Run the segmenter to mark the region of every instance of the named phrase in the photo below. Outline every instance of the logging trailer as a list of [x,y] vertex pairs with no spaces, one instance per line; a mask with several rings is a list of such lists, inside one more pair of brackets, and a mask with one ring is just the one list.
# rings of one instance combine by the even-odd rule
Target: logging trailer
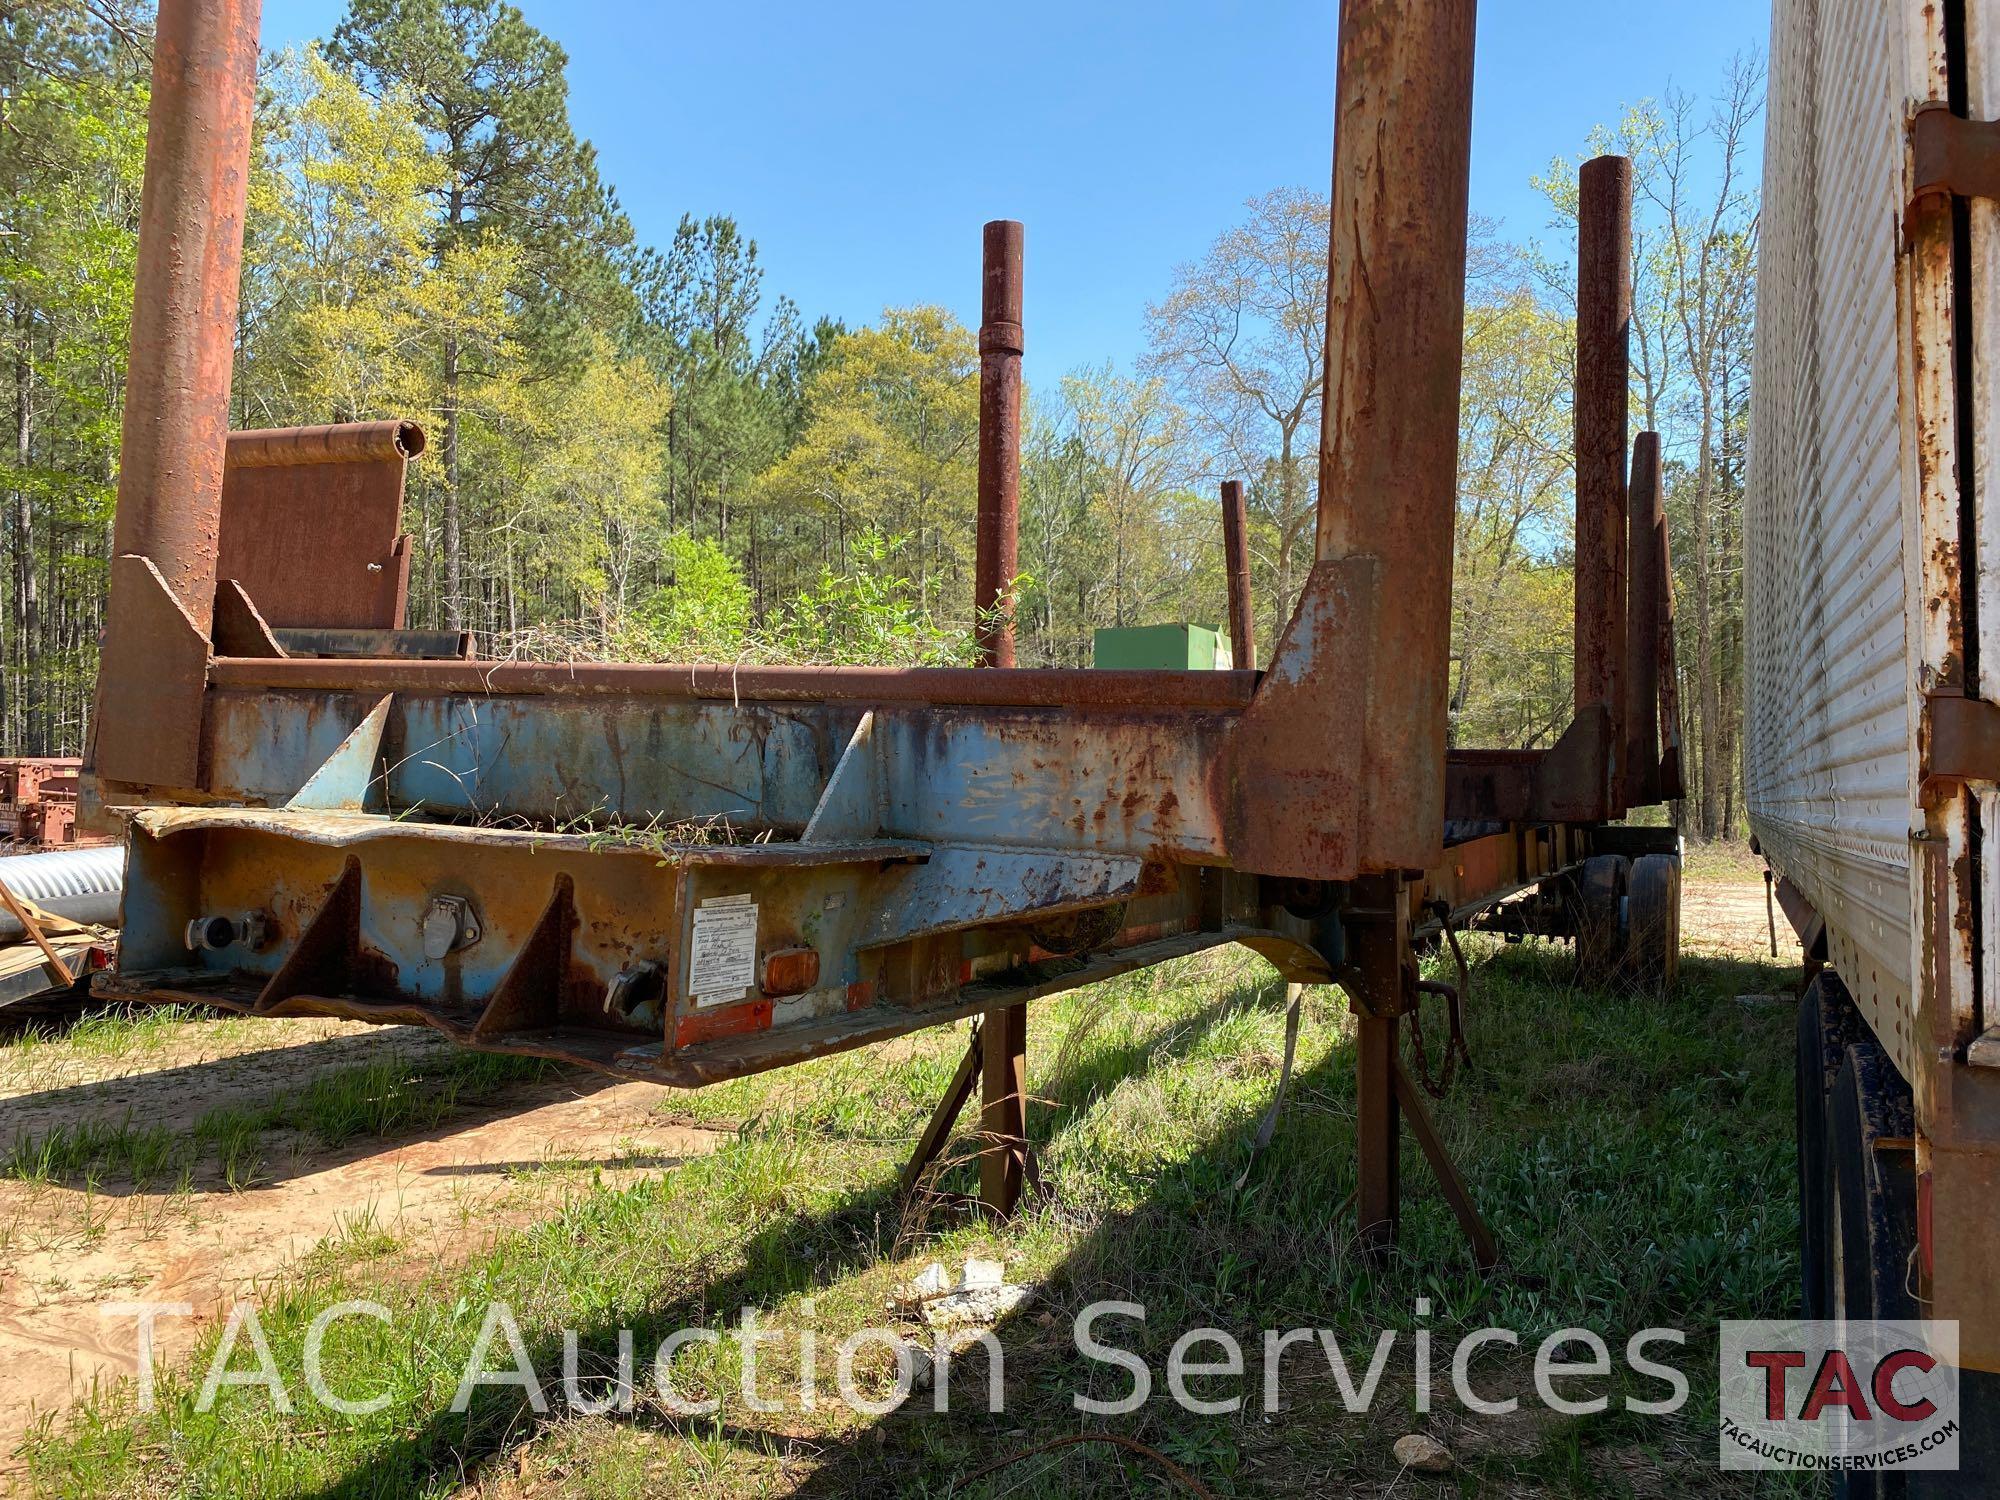
[[[1642,436],[1628,477],[1630,163],[1602,157],[1584,168],[1579,276],[1575,717],[1555,744],[1538,750],[1447,748],[1447,696],[1474,26],[1473,0],[1346,0],[1340,25],[1329,309],[1315,563],[1267,667],[1202,672],[1017,668],[1012,623],[1023,324],[1023,231],[1005,220],[985,226],[976,593],[983,666],[965,669],[541,663],[476,659],[466,638],[406,627],[402,482],[423,435],[408,422],[231,435],[226,428],[258,39],[258,0],[163,0],[159,15],[111,589],[88,777],[99,816],[122,822],[129,856],[120,951],[100,995],[432,1026],[468,1047],[556,1058],[627,1078],[697,1086],[972,1017],[984,1018],[917,1159],[934,1151],[976,1086],[982,1109],[981,1201],[996,1216],[1013,1211],[1026,1168],[1025,1027],[1033,999],[1230,942],[1254,948],[1290,982],[1341,984],[1357,1017],[1359,1239],[1380,1248],[1396,1233],[1400,1127],[1417,1137],[1484,1266],[1497,1252],[1399,1057],[1398,1028],[1421,1002],[1418,949],[1450,926],[1573,937],[1587,966],[1670,984],[1678,939],[1679,865],[1674,833],[1617,820],[1679,793],[1679,740],[1658,443]],[[741,837],[677,842],[628,835],[722,819]],[[1232,565],[1232,619],[1247,621],[1247,566]],[[1232,563],[1241,561],[1240,490],[1229,496]]]

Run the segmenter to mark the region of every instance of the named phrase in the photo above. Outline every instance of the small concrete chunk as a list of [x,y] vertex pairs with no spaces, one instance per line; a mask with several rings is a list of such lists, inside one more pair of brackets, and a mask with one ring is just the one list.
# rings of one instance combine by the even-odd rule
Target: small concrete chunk
[[1443,1473],[1453,1469],[1452,1455],[1440,1442],[1424,1434],[1409,1434],[1398,1439],[1393,1446],[1393,1455],[1398,1463],[1406,1469],[1429,1473]]

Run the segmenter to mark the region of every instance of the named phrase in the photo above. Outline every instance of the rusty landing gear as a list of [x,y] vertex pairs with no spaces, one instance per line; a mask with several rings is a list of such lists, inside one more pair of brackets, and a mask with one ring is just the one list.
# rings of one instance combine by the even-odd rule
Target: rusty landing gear
[[905,1198],[915,1192],[949,1140],[955,1123],[978,1086],[981,1095],[980,1208],[989,1218],[1002,1223],[1014,1216],[1024,1184],[1037,1176],[1026,1128],[1026,1004],[985,1013],[973,1028],[966,1053],[903,1172],[900,1187]]
[[[1385,876],[1357,887],[1358,904],[1348,910],[1348,959],[1337,976],[1357,1019],[1357,1240],[1366,1254],[1379,1257],[1393,1247],[1400,1218],[1402,1129],[1413,1135],[1472,1248],[1475,1262],[1483,1272],[1499,1263],[1498,1245],[1431,1119],[1422,1090],[1400,1055],[1399,1028],[1418,1003],[1420,984],[1410,939],[1412,888],[1400,879]],[[980,1208],[998,1222],[1013,1217],[1024,1185],[1035,1183],[1036,1173],[1025,1126],[1025,1006],[985,1013],[901,1177],[904,1196],[918,1192],[977,1087],[981,1095]],[[1288,1038],[1296,1034],[1296,985],[1288,989]],[[1260,1146],[1274,1123],[1276,1100],[1258,1132]]]
[[1400,1057],[1398,1027],[1417,1004],[1419,982],[1410,943],[1411,889],[1401,879],[1386,877],[1362,883],[1356,907],[1350,910],[1348,963],[1339,976],[1357,1020],[1357,1203],[1358,1241],[1365,1254],[1383,1256],[1394,1246],[1400,1218],[1400,1138],[1406,1122],[1471,1246],[1477,1266],[1486,1272],[1500,1260],[1497,1243],[1431,1121],[1423,1096]]

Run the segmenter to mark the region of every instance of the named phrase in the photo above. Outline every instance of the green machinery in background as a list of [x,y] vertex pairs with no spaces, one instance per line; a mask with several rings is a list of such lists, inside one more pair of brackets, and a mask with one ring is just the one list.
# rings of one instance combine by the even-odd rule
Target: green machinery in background
[[1220,627],[1188,624],[1167,624],[1132,627],[1100,628],[1094,632],[1093,667],[1103,669],[1229,670],[1233,667],[1231,639]]

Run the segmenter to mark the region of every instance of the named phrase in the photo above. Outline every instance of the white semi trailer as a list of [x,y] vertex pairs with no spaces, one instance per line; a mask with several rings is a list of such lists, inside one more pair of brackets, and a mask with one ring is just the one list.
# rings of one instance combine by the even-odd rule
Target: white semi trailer
[[1809,1316],[1955,1318],[1966,1376],[1967,1446],[1959,1476],[1908,1476],[1908,1493],[2000,1494],[1990,1430],[2000,1393],[2000,387],[2000,130],[2000,25],[2000,0],[1775,0],[1746,506],[1744,778],[1752,831],[1809,954],[1799,1018],[1798,1104],[1803,1300]]

